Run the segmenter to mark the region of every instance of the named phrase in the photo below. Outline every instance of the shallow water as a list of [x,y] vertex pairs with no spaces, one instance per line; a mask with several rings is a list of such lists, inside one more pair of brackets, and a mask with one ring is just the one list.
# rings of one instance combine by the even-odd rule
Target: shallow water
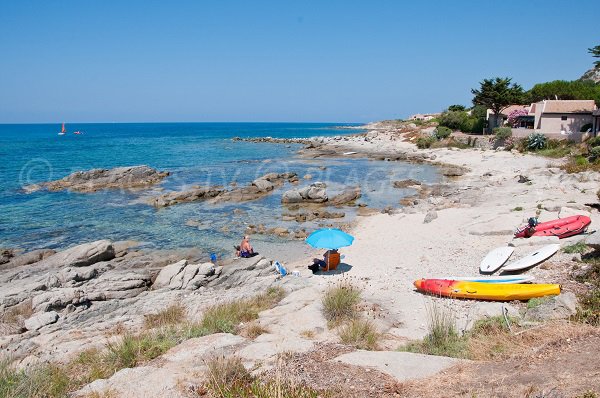
[[[283,192],[291,187],[287,184],[261,200],[242,203],[211,204],[203,202],[182,204],[158,210],[143,203],[144,198],[161,190],[179,190],[191,185],[229,185],[234,182],[241,186],[269,172],[296,172],[300,178],[300,187],[315,181],[325,181],[330,196],[347,186],[361,186],[363,195],[360,201],[374,207],[397,206],[400,198],[412,192],[392,188],[392,180],[412,178],[429,183],[439,180],[438,174],[433,166],[359,159],[339,159],[307,160],[294,155],[301,146],[233,141],[231,137],[308,137],[340,134],[333,124],[282,123],[151,123],[147,124],[90,124],[66,125],[69,131],[81,130],[85,134],[58,136],[60,125],[0,125],[0,247],[43,248],[64,248],[87,241],[102,239],[140,241],[153,248],[199,247],[208,252],[228,253],[249,224],[271,227],[282,225],[293,229],[317,227],[317,223],[300,224],[281,221],[280,199]],[[59,179],[75,171],[143,164],[173,173],[158,186],[144,191],[111,190],[90,194],[67,192],[38,192],[27,194],[21,188],[36,182]],[[282,240],[272,237],[256,236],[263,243],[281,244]],[[339,221],[347,222],[353,219],[354,209],[345,209],[347,216]],[[188,220],[199,222],[199,227],[185,226]],[[306,174],[313,175],[311,180],[301,179]],[[242,214],[233,214],[235,209],[243,210]]]

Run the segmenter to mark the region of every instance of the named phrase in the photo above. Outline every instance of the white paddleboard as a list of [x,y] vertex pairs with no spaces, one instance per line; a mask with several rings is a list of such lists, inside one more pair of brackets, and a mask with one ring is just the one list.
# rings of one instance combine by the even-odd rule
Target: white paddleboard
[[481,262],[480,265],[480,272],[485,273],[492,273],[499,269],[508,259],[514,251],[514,247],[503,246],[505,247],[499,247],[489,252]]
[[544,261],[549,258],[557,252],[560,248],[560,244],[551,244],[543,247],[518,260],[503,267],[502,271],[516,271],[526,269],[534,266]]
[[435,278],[438,279],[443,279],[460,281],[464,281],[484,283],[507,284],[513,284],[528,283],[532,282],[535,278],[529,275],[504,275],[502,276],[490,276],[468,277],[450,276],[452,277]]

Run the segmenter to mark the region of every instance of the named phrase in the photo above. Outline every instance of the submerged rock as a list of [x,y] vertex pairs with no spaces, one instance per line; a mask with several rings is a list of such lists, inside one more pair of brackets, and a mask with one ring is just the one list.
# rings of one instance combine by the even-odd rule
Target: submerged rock
[[62,179],[28,186],[24,190],[31,192],[46,188],[50,191],[57,191],[66,189],[79,192],[93,192],[104,189],[115,188],[136,188],[149,186],[157,183],[170,174],[169,172],[162,172],[145,165],[140,166],[120,167],[109,169],[95,169],[87,171],[80,171],[73,173]]
[[399,188],[401,189],[413,186],[420,186],[421,182],[417,180],[411,179],[404,179],[406,180],[394,181],[393,184],[394,188]]
[[330,201],[331,204],[338,206],[346,204],[353,202],[361,197],[361,189],[358,187],[354,188],[350,188],[345,190],[339,194],[334,196]]
[[159,208],[174,205],[179,203],[183,203],[199,201],[213,198],[224,192],[224,189],[217,187],[196,187],[186,190],[166,193],[149,199],[147,203]]

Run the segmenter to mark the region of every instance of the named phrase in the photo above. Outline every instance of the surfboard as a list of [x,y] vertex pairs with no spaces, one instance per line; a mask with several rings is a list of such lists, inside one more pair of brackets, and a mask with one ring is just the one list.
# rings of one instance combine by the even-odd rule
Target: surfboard
[[503,246],[505,247],[499,247],[489,252],[480,263],[480,273],[492,273],[499,269],[508,259],[514,251],[514,247]]
[[517,271],[529,268],[534,266],[546,260],[556,253],[560,248],[560,244],[550,244],[552,245],[547,245],[537,250],[518,260],[503,267],[502,270],[504,272],[508,272]]
[[462,281],[474,282],[485,283],[506,284],[511,283],[515,284],[526,283],[532,282],[535,278],[529,275],[504,275],[500,276],[480,276],[476,277],[454,276],[439,278],[434,279],[440,279]]

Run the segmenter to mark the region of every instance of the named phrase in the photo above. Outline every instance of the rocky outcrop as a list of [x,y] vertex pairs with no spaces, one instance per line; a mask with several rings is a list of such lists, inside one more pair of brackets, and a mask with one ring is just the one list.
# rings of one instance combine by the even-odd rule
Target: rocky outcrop
[[185,259],[176,263],[167,266],[160,271],[153,285],[153,289],[159,289],[164,288],[172,290],[195,290],[206,285],[212,280],[220,275],[222,267],[217,267],[212,263],[209,262],[200,264],[189,264]]
[[24,321],[24,325],[26,329],[32,331],[36,331],[47,325],[54,323],[59,319],[58,313],[54,311],[46,312],[36,314]]
[[296,203],[322,203],[327,202],[328,198],[326,191],[326,184],[321,182],[316,182],[308,186],[299,189],[295,189],[284,192],[282,197],[281,202],[285,204]]
[[399,188],[401,189],[410,187],[419,186],[421,185],[421,182],[417,180],[411,179],[404,179],[406,180],[394,181],[393,184],[394,188]]
[[5,264],[11,261],[16,254],[14,250],[12,249],[0,249],[0,265]]
[[8,267],[17,267],[32,264],[40,261],[57,253],[51,249],[38,249],[40,250],[35,250],[16,256],[9,261]]
[[155,197],[150,198],[147,202],[149,204],[159,208],[170,206],[181,203],[194,202],[213,198],[224,192],[224,189],[219,187],[194,187],[187,190],[166,193]]
[[231,139],[234,141],[251,142],[258,143],[266,143],[289,144],[300,144],[309,145],[315,142],[309,139],[289,138],[283,138],[263,137],[249,138],[235,137]]
[[110,241],[106,240],[101,240],[93,242],[79,245],[55,254],[44,259],[44,265],[48,266],[73,267],[82,267],[90,265],[100,261],[107,261],[113,259],[115,256],[115,251]]
[[295,221],[301,223],[301,222],[312,221],[318,219],[336,219],[345,217],[345,212],[331,212],[324,210],[314,210],[310,212],[301,212],[296,214],[288,213],[283,213],[282,216],[283,221]]
[[559,319],[566,319],[573,315],[575,315],[577,311],[577,299],[574,293],[570,292],[562,293],[560,295],[542,299],[540,304],[527,310],[524,317],[525,320],[534,321],[543,321]]
[[454,177],[461,176],[467,173],[469,170],[463,167],[457,166],[445,166],[440,169],[440,173],[444,176],[450,177]]
[[336,206],[344,205],[349,204],[353,202],[361,197],[361,189],[358,187],[355,188],[347,189],[330,199],[330,203]]
[[145,165],[140,166],[120,167],[109,169],[95,169],[87,171],[80,171],[73,173],[62,179],[28,186],[24,189],[29,192],[45,189],[52,191],[68,190],[80,192],[94,192],[104,189],[122,189],[146,187],[160,182],[165,177],[169,175],[169,172],[162,172]]
[[298,181],[298,177],[296,173],[269,173],[256,179],[250,184],[244,187],[235,188],[231,190],[223,192],[213,200],[218,203],[223,202],[242,202],[260,199],[261,198],[271,193],[274,189],[282,186],[285,182],[294,183]]
[[587,81],[592,81],[595,83],[600,83],[600,67],[596,65],[596,67],[590,69],[584,73],[580,79],[580,80]]

